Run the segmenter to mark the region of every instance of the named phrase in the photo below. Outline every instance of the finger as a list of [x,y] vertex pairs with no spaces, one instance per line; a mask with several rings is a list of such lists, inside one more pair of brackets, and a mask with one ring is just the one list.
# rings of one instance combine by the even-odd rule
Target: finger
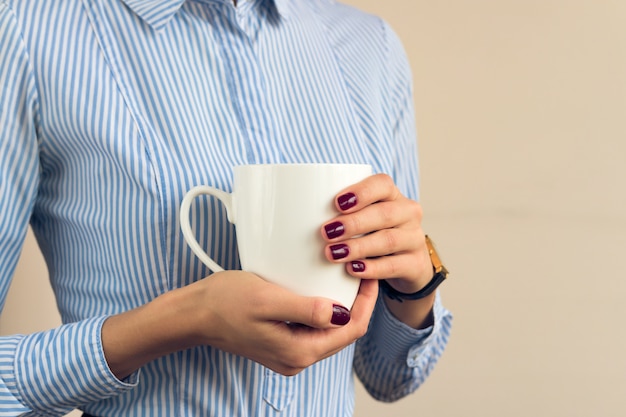
[[351,311],[351,321],[345,326],[339,329],[333,330],[325,334],[325,337],[316,337],[308,342],[310,347],[317,351],[320,356],[327,357],[338,352],[354,342],[361,337],[364,336],[367,331],[371,316],[375,307],[378,295],[378,282],[374,280],[362,280],[360,284],[359,290]]
[[[360,288],[353,306],[352,313],[353,319],[344,327],[332,329],[319,329],[296,326],[290,328],[291,332],[287,337],[290,345],[295,348],[282,355],[281,362],[289,365],[282,370],[291,374],[296,373],[316,362],[339,352],[365,334],[378,296],[378,281],[361,281]],[[296,349],[297,345],[301,347]]]
[[348,272],[352,275],[366,280],[375,279],[375,280],[383,278],[386,279],[400,278],[407,279],[417,279],[420,270],[421,272],[424,268],[423,262],[419,257],[414,254],[397,254],[399,255],[387,256],[374,259],[360,259],[349,262],[346,267]]
[[351,313],[354,325],[357,325],[362,322],[369,323],[369,320],[375,307],[378,295],[378,282],[370,280],[361,280],[359,291],[352,308]]
[[322,237],[327,241],[337,241],[369,233],[378,230],[396,227],[412,222],[419,226],[422,218],[422,209],[420,204],[412,200],[404,199],[400,202],[381,202],[367,206],[355,212],[339,216],[322,225],[321,230]]
[[415,231],[398,228],[385,229],[356,238],[346,240],[341,242],[331,243],[325,247],[325,255],[328,260],[335,263],[347,262],[358,259],[384,256],[401,253],[417,251],[420,247],[419,242],[419,238]]
[[267,301],[258,307],[259,315],[266,320],[294,323],[305,325],[313,328],[322,329],[344,326],[350,321],[351,317],[349,309],[333,300],[321,297],[307,297],[299,295],[277,286],[272,291],[271,297],[258,297]]
[[402,195],[395,185],[391,177],[385,174],[375,174],[341,191],[335,200],[336,208],[341,212],[349,213],[360,209],[368,205],[381,201],[391,201]]

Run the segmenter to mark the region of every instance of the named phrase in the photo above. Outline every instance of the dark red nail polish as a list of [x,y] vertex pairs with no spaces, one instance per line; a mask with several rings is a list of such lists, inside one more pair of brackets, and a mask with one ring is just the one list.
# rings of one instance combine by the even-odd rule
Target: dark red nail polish
[[331,256],[332,256],[334,260],[337,260],[347,257],[350,253],[348,245],[342,244],[338,244],[330,246]]
[[350,320],[350,314],[349,310],[344,307],[340,305],[334,304],[333,307],[333,312],[331,320],[331,323],[335,325],[343,325],[347,324]]
[[353,271],[358,273],[363,272],[365,271],[366,267],[365,268],[365,263],[361,261],[354,261],[352,262],[351,263],[351,267]]
[[336,221],[329,224],[324,227],[325,228],[325,232],[326,234],[329,239],[333,239],[339,237],[344,234],[344,225],[340,222]]
[[347,210],[353,207],[357,204],[357,198],[355,194],[350,192],[342,195],[338,197],[337,201],[339,206],[341,210]]

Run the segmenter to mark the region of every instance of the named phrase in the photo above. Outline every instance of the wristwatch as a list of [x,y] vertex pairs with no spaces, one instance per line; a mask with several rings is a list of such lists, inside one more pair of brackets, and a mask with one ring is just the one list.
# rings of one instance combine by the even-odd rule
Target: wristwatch
[[446,279],[449,272],[448,271],[443,264],[431,240],[428,235],[425,236],[426,243],[434,272],[433,277],[429,283],[419,291],[412,293],[404,293],[396,290],[385,280],[381,280],[379,283],[380,287],[386,296],[394,300],[401,302],[404,300],[415,300],[423,298],[429,295]]

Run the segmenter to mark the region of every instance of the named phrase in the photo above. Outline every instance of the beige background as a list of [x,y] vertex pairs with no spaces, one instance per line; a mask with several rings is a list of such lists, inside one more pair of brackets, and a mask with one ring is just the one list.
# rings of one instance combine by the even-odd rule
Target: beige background
[[[621,416],[626,412],[626,339],[622,325],[626,295],[626,189],[626,3],[622,0],[386,0],[350,0],[352,4],[381,15],[391,23],[405,43],[414,71],[422,169],[422,200],[425,211],[425,228],[435,239],[453,275],[442,287],[445,304],[456,314],[451,342],[434,374],[415,395],[391,405],[375,403],[359,388],[356,417],[401,416]],[[58,319],[37,249],[30,237],[0,324],[1,333],[25,332],[57,325]]]

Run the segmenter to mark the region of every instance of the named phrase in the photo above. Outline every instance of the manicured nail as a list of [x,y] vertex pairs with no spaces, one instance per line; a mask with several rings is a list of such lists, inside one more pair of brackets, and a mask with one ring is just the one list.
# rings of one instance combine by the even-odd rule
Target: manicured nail
[[347,210],[353,207],[357,204],[357,198],[355,194],[350,192],[342,195],[338,197],[337,201],[339,206],[341,210]]
[[350,253],[348,245],[342,244],[338,244],[330,246],[331,256],[332,256],[334,260],[337,260],[347,257]]
[[329,239],[333,239],[339,237],[344,234],[344,225],[340,222],[336,221],[329,224],[324,227],[325,228],[325,232],[326,234]]
[[334,304],[333,307],[333,312],[331,320],[331,323],[335,325],[340,325],[342,326],[346,324],[350,321],[350,314],[349,310],[344,307],[340,305]]
[[351,263],[351,267],[353,271],[358,273],[366,271],[365,270],[365,266],[364,262],[360,261],[352,261]]

